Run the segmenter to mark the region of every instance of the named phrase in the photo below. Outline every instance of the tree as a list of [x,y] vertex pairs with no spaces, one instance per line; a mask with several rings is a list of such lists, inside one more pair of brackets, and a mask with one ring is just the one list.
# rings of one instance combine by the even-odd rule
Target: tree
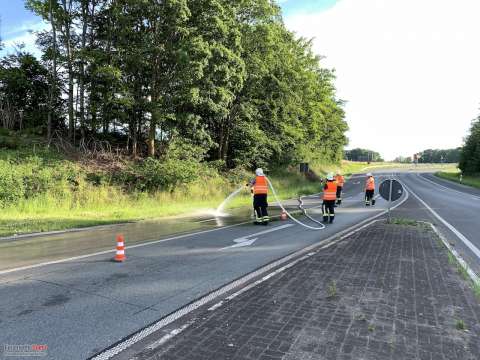
[[381,155],[377,152],[370,150],[366,149],[356,148],[357,149],[347,150],[345,152],[344,158],[348,160],[355,161],[359,161],[378,162],[383,161]]
[[20,52],[13,55],[9,55],[0,61],[0,103],[5,104],[16,113],[22,115],[18,118],[22,123],[17,124],[17,128],[36,128],[45,130],[45,120],[50,109],[50,103],[53,103],[54,108],[58,110],[61,108],[60,94],[57,92],[53,93],[51,99],[49,92],[50,82],[48,70],[32,55],[24,52]]
[[[313,54],[311,40],[296,37],[283,23],[279,7],[271,0],[105,0],[27,0],[27,6],[50,23],[51,28],[37,35],[42,54],[41,65],[47,69],[51,95],[61,91],[67,103],[66,111],[55,105],[55,97],[50,97],[46,121],[47,137],[55,130],[66,128],[72,144],[84,147],[99,140],[107,141],[131,153],[134,157],[145,155],[165,161],[181,142],[198,153],[197,161],[217,161],[228,168],[285,165],[305,161],[340,161],[345,143],[347,126],[342,101],[336,96],[334,71],[323,67],[319,56]],[[66,118],[66,126],[59,124]]]
[[480,174],[480,116],[475,120],[473,121],[471,127],[470,132],[465,141],[465,143],[462,149],[460,158],[459,167],[463,173],[468,174]]
[[455,149],[428,149],[421,152],[420,153],[419,163],[459,163],[461,148],[457,148]]

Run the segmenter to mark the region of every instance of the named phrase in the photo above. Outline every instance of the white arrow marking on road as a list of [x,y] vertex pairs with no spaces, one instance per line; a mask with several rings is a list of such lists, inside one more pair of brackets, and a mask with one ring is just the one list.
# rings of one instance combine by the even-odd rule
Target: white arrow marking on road
[[235,248],[249,246],[253,244],[258,238],[250,239],[241,238],[239,239],[235,239],[234,242],[238,243],[236,244],[226,248]]
[[[243,247],[252,245],[256,240],[258,240],[258,236],[270,233],[273,232],[284,229],[294,226],[294,224],[287,224],[279,226],[278,226],[264,231],[248,235],[240,238],[234,239],[235,245],[234,245],[219,249],[220,250]],[[256,236],[256,237],[252,239],[249,238]]]

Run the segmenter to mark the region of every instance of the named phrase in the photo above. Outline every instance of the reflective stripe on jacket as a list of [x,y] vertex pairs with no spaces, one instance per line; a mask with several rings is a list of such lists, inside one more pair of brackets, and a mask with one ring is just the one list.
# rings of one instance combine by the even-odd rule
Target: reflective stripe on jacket
[[257,176],[253,185],[253,191],[255,195],[260,194],[267,194],[268,192],[268,185],[267,180],[265,176]]
[[332,181],[327,181],[324,188],[323,193],[323,200],[336,200],[337,185],[336,182]]
[[345,182],[344,177],[341,175],[337,175],[335,179],[336,179],[337,185],[338,186],[343,187]]
[[375,190],[375,182],[373,177],[369,177],[366,182],[366,190]]

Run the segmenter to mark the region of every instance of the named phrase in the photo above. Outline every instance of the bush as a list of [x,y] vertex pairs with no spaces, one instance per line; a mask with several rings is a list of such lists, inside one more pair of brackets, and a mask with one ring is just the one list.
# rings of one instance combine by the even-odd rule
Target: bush
[[0,133],[0,148],[12,149],[16,149],[19,148],[19,143],[20,141],[17,136],[16,136],[4,131],[3,131],[1,132]]
[[191,160],[167,160],[163,162],[152,158],[148,158],[139,164],[132,166],[126,174],[122,174],[117,180],[129,184],[131,188],[139,191],[172,190],[177,186],[181,184],[189,184],[199,179],[201,170],[201,166],[198,162]]
[[13,204],[17,203],[20,199],[24,197],[25,190],[22,177],[18,174],[8,162],[0,160],[0,207],[2,207]]

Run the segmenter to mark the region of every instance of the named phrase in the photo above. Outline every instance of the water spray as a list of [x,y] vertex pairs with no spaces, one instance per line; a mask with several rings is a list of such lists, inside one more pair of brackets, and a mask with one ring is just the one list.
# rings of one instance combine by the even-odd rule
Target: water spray
[[[303,207],[303,198],[301,197],[298,199],[299,203],[299,207],[302,211],[305,216],[312,221],[320,225],[319,227],[310,226],[300,221],[287,211],[280,201],[275,189],[267,176],[266,179],[278,205],[287,215],[291,220],[300,225],[308,229],[319,231],[325,229],[325,225],[317,220],[308,215],[306,211]],[[215,212],[215,217],[223,217],[227,215],[224,213],[225,207],[231,199],[238,195],[243,189],[244,187],[242,186],[230,194],[217,208]]]
[[222,217],[227,215],[224,213],[224,209],[227,204],[230,200],[236,196],[243,190],[243,186],[241,187],[230,194],[217,208],[215,212],[215,216],[218,217]]

